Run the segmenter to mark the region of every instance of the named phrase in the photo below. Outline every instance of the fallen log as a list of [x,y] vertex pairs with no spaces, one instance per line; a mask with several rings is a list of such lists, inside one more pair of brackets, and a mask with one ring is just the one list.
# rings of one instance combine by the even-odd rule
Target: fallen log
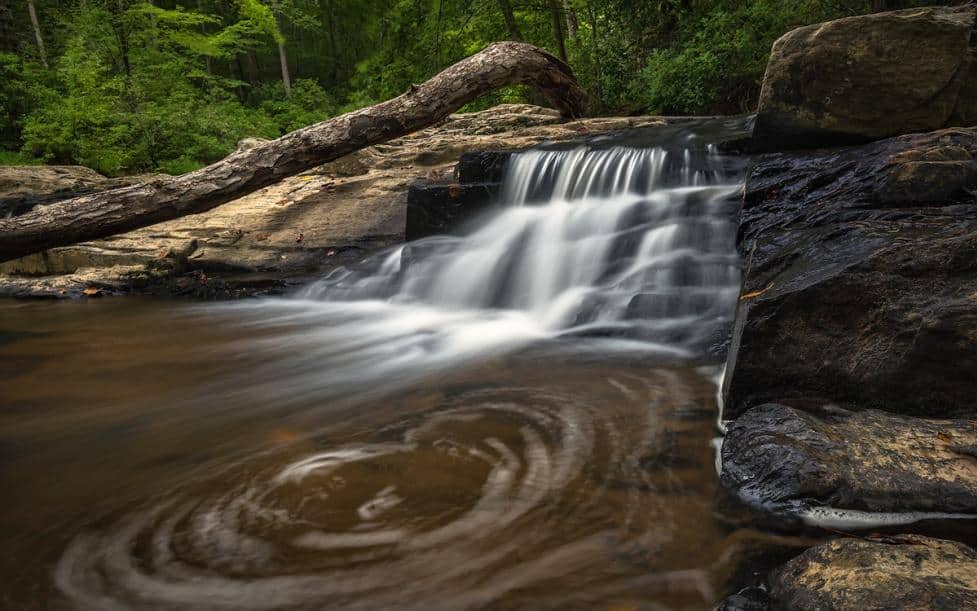
[[187,174],[104,191],[38,207],[23,215],[0,220],[0,262],[56,247],[98,239],[188,215],[206,211],[271,184],[363,148],[414,132],[436,123],[475,98],[507,85],[525,84],[535,88],[567,118],[579,117],[585,110],[587,97],[567,64],[537,47],[517,42],[499,42],[450,67],[397,98],[300,129],[275,140],[235,152],[217,163]]

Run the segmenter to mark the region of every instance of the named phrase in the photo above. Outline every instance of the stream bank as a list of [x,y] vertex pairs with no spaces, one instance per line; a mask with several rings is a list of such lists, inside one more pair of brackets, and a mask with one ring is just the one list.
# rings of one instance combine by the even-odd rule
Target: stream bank
[[[347,265],[404,240],[408,185],[420,178],[454,181],[455,161],[468,151],[525,149],[544,141],[559,142],[590,135],[668,123],[667,119],[652,117],[593,118],[563,123],[557,111],[524,104],[501,105],[482,112],[454,115],[439,125],[352,154],[209,211],[93,242],[58,248],[0,264],[0,296],[69,298],[90,295],[140,293],[225,298],[281,292],[288,285],[303,282],[341,265]],[[0,211],[18,212],[104,186],[115,186],[140,177],[106,180],[85,167],[0,167]]]
[[[973,7],[926,9],[848,19],[791,33],[775,46],[753,142],[757,155],[745,188],[738,245],[746,265],[722,392],[728,432],[721,450],[721,483],[783,532],[832,536],[775,570],[756,576],[750,592],[730,601],[725,608],[863,608],[867,606],[966,607],[975,604],[973,515],[977,514],[977,422],[974,408],[977,306],[977,129],[974,125],[974,11]],[[278,290],[289,278],[315,274],[410,236],[442,233],[468,217],[468,201],[488,206],[498,182],[477,174],[499,168],[491,156],[464,157],[457,175],[451,164],[466,151],[519,149],[539,143],[666,122],[655,118],[597,119],[561,124],[555,115],[532,107],[504,107],[474,116],[459,116],[432,130],[368,150],[204,215],[7,264],[6,294],[63,296],[151,289],[205,295],[256,292],[234,281],[235,275],[268,279],[259,291]],[[921,49],[913,61],[894,61],[904,48]],[[428,179],[408,193],[407,185],[420,176]]]
[[[977,604],[977,585],[974,581],[974,521],[977,516],[977,334],[977,127],[977,69],[976,6],[920,9],[851,18],[793,31],[774,44],[754,133],[755,160],[745,188],[738,243],[746,267],[722,393],[728,429],[722,448],[722,484],[780,529],[798,532],[820,529],[837,535],[756,581],[756,588],[728,603],[725,608],[843,609],[880,608],[969,608]],[[907,533],[939,533],[940,540]]]

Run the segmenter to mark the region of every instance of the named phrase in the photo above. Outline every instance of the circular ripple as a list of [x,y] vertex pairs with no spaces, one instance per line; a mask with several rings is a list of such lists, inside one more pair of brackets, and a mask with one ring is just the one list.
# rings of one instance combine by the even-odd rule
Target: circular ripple
[[[174,492],[150,511],[133,515],[116,528],[76,538],[62,557],[56,572],[56,584],[68,599],[81,608],[184,608],[200,609],[365,608],[385,607],[460,608],[483,606],[511,592],[578,574],[583,582],[611,566],[623,540],[647,550],[658,534],[641,491],[651,485],[641,463],[658,431],[651,409],[633,409],[634,402],[649,399],[649,382],[636,379],[610,380],[604,391],[615,399],[593,402],[568,394],[519,391],[519,402],[510,399],[513,392],[498,389],[460,394],[446,407],[381,430],[370,441],[329,447],[328,442],[306,440],[239,462],[218,475]],[[682,395],[681,382],[670,381],[669,393]],[[608,482],[631,482],[616,491]],[[613,405],[632,405],[626,414]]]

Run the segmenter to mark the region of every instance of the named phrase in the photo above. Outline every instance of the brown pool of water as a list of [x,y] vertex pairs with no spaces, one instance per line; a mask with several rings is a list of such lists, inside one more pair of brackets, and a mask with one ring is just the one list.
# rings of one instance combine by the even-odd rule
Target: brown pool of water
[[714,467],[715,372],[633,353],[581,354],[560,344],[472,360],[386,393],[312,393],[290,401],[289,362],[269,363],[266,353],[247,351],[249,335],[266,333],[230,322],[175,302],[123,299],[68,303],[0,302],[0,546],[0,602],[5,608],[152,609],[705,609],[808,541],[764,534],[719,488]]

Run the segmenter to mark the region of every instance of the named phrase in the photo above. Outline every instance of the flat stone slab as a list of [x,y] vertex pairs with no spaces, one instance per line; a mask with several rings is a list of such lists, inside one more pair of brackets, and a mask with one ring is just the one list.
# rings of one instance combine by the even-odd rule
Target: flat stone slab
[[817,414],[778,404],[768,404],[754,408],[730,424],[722,446],[722,483],[751,505],[819,527],[850,528],[901,525],[922,519],[970,516],[977,517],[977,420],[936,420],[898,416],[874,410],[849,411],[834,407],[821,408]]
[[775,608],[812,610],[855,609],[924,609],[941,610],[977,608],[977,551],[957,542],[914,536],[901,536],[882,541],[855,539],[839,539],[811,548],[771,575],[770,592]]

